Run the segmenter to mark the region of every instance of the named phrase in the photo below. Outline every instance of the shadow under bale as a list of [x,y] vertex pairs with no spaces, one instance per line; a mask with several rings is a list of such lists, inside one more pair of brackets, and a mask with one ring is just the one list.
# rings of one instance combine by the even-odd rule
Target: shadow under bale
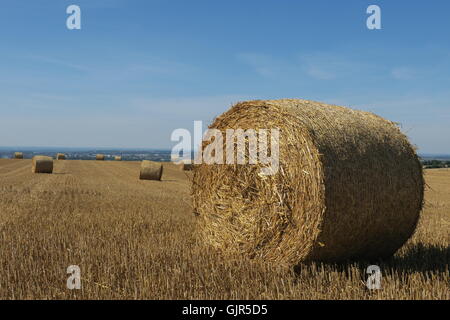
[[361,281],[365,279],[367,266],[374,265],[379,266],[383,276],[387,276],[396,274],[401,274],[417,272],[424,274],[439,273],[448,275],[450,271],[450,246],[426,245],[419,243],[405,248],[405,252],[386,259],[360,260],[349,260],[339,263],[327,263],[307,262],[299,264],[293,267],[294,274],[301,275],[304,271],[308,272],[312,268],[323,268],[343,273],[348,278],[352,277],[352,268],[356,268],[362,271]]

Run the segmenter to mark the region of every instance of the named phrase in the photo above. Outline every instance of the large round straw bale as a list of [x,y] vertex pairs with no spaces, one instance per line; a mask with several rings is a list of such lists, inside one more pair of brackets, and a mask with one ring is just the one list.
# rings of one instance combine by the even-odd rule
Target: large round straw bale
[[122,157],[120,156],[115,156],[114,159],[116,161],[122,161]]
[[15,152],[14,154],[14,158],[17,159],[23,159],[23,153],[21,152]]
[[141,164],[140,174],[139,178],[142,180],[161,180],[161,178],[163,170],[162,164],[160,163],[155,162],[147,160],[143,160]]
[[56,158],[58,160],[65,160],[66,158],[65,154],[61,153],[57,153]]
[[53,160],[51,157],[43,156],[34,156],[32,159],[32,172],[35,173],[52,173],[53,169]]
[[97,154],[96,156],[96,160],[98,160],[103,161],[105,158],[106,157],[102,154]]
[[[266,129],[279,128],[279,168],[275,175],[261,175],[260,169],[268,166],[263,164],[224,165],[195,165],[192,189],[194,210],[200,220],[200,235],[205,241],[226,253],[238,254],[292,265],[302,261],[321,261],[336,262],[345,260],[383,258],[390,256],[405,243],[415,230],[423,202],[424,183],[421,165],[413,147],[395,124],[371,113],[305,100],[284,99],[280,100],[242,102],[235,105],[229,111],[218,117],[210,127],[219,129],[224,133],[225,129]],[[211,142],[204,142],[202,150]]]

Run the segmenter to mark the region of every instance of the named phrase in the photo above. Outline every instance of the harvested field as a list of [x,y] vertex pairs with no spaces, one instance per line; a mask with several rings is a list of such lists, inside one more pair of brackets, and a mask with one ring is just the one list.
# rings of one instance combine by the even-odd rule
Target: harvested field
[[[5,299],[327,299],[450,299],[449,286],[450,170],[425,170],[425,178],[428,186],[425,196],[425,208],[415,234],[393,258],[382,262],[375,261],[346,264],[302,264],[294,270],[280,265],[273,265],[238,257],[225,258],[196,239],[196,217],[192,214],[188,178],[193,173],[180,171],[176,165],[165,163],[162,181],[139,180],[140,162],[90,161],[55,161],[52,175],[33,175],[30,169],[32,160],[19,161],[0,159],[0,298]],[[367,266],[374,263],[380,266],[383,276],[380,290],[369,291],[364,284]],[[79,265],[81,270],[82,290],[68,290],[66,285],[68,265]]]

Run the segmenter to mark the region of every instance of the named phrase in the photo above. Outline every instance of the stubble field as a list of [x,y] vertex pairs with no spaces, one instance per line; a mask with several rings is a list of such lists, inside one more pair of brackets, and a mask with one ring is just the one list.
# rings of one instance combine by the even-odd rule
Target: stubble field
[[[163,181],[139,181],[139,162],[85,161],[55,161],[54,173],[50,175],[31,174],[31,160],[12,160],[0,159],[0,299],[450,299],[449,272],[450,248],[450,170],[427,170],[425,174],[427,183],[426,202],[419,226],[413,238],[390,260],[332,265],[319,264],[301,265],[295,269],[239,258],[225,258],[196,239],[195,218],[191,211],[188,173],[180,171],[171,164],[164,164]],[[365,270],[370,263],[379,265],[382,273],[381,290],[367,290]],[[82,290],[69,290],[65,284],[69,276],[66,272],[69,265],[79,265],[81,272]]]

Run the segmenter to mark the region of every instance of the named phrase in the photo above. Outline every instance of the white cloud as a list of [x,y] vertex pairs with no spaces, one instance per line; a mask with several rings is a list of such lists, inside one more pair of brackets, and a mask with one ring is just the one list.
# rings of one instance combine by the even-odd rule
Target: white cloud
[[60,66],[81,71],[89,71],[89,68],[85,66],[69,62],[65,60],[56,58],[39,56],[37,55],[29,55],[31,56],[27,56],[27,58],[34,60],[38,62],[51,64]]
[[309,76],[317,80],[328,80],[341,79],[347,77],[353,77],[368,74],[375,69],[373,65],[356,61],[341,57],[337,55],[321,53],[302,54],[299,58],[300,63]]
[[256,53],[242,53],[237,55],[237,59],[253,68],[255,72],[262,76],[267,77],[271,77],[277,75],[285,69],[289,67],[289,66],[282,62],[275,59],[269,55]]
[[312,77],[319,80],[331,80],[336,78],[337,76],[336,74],[328,70],[326,70],[320,66],[316,65],[311,65],[307,67],[307,73]]
[[140,61],[140,64],[131,64],[125,67],[127,72],[133,73],[137,72],[145,74],[152,74],[171,75],[171,76],[179,74],[183,75],[192,73],[198,71],[196,67],[183,63],[175,61],[162,58],[145,55],[146,56],[142,56],[132,57],[129,61]]
[[391,75],[394,79],[401,80],[410,80],[414,78],[415,77],[415,73],[411,68],[405,67],[396,67],[391,70]]
[[282,60],[269,55],[256,53],[245,53],[237,55],[238,60],[252,67],[256,73],[262,76],[271,78],[280,77],[294,77],[298,79],[303,77],[303,79],[312,78],[316,80],[333,80],[348,77],[354,77],[355,75],[368,74],[376,70],[375,66],[368,64],[340,57],[336,55],[321,53],[313,53],[303,54],[295,57],[287,58]]

